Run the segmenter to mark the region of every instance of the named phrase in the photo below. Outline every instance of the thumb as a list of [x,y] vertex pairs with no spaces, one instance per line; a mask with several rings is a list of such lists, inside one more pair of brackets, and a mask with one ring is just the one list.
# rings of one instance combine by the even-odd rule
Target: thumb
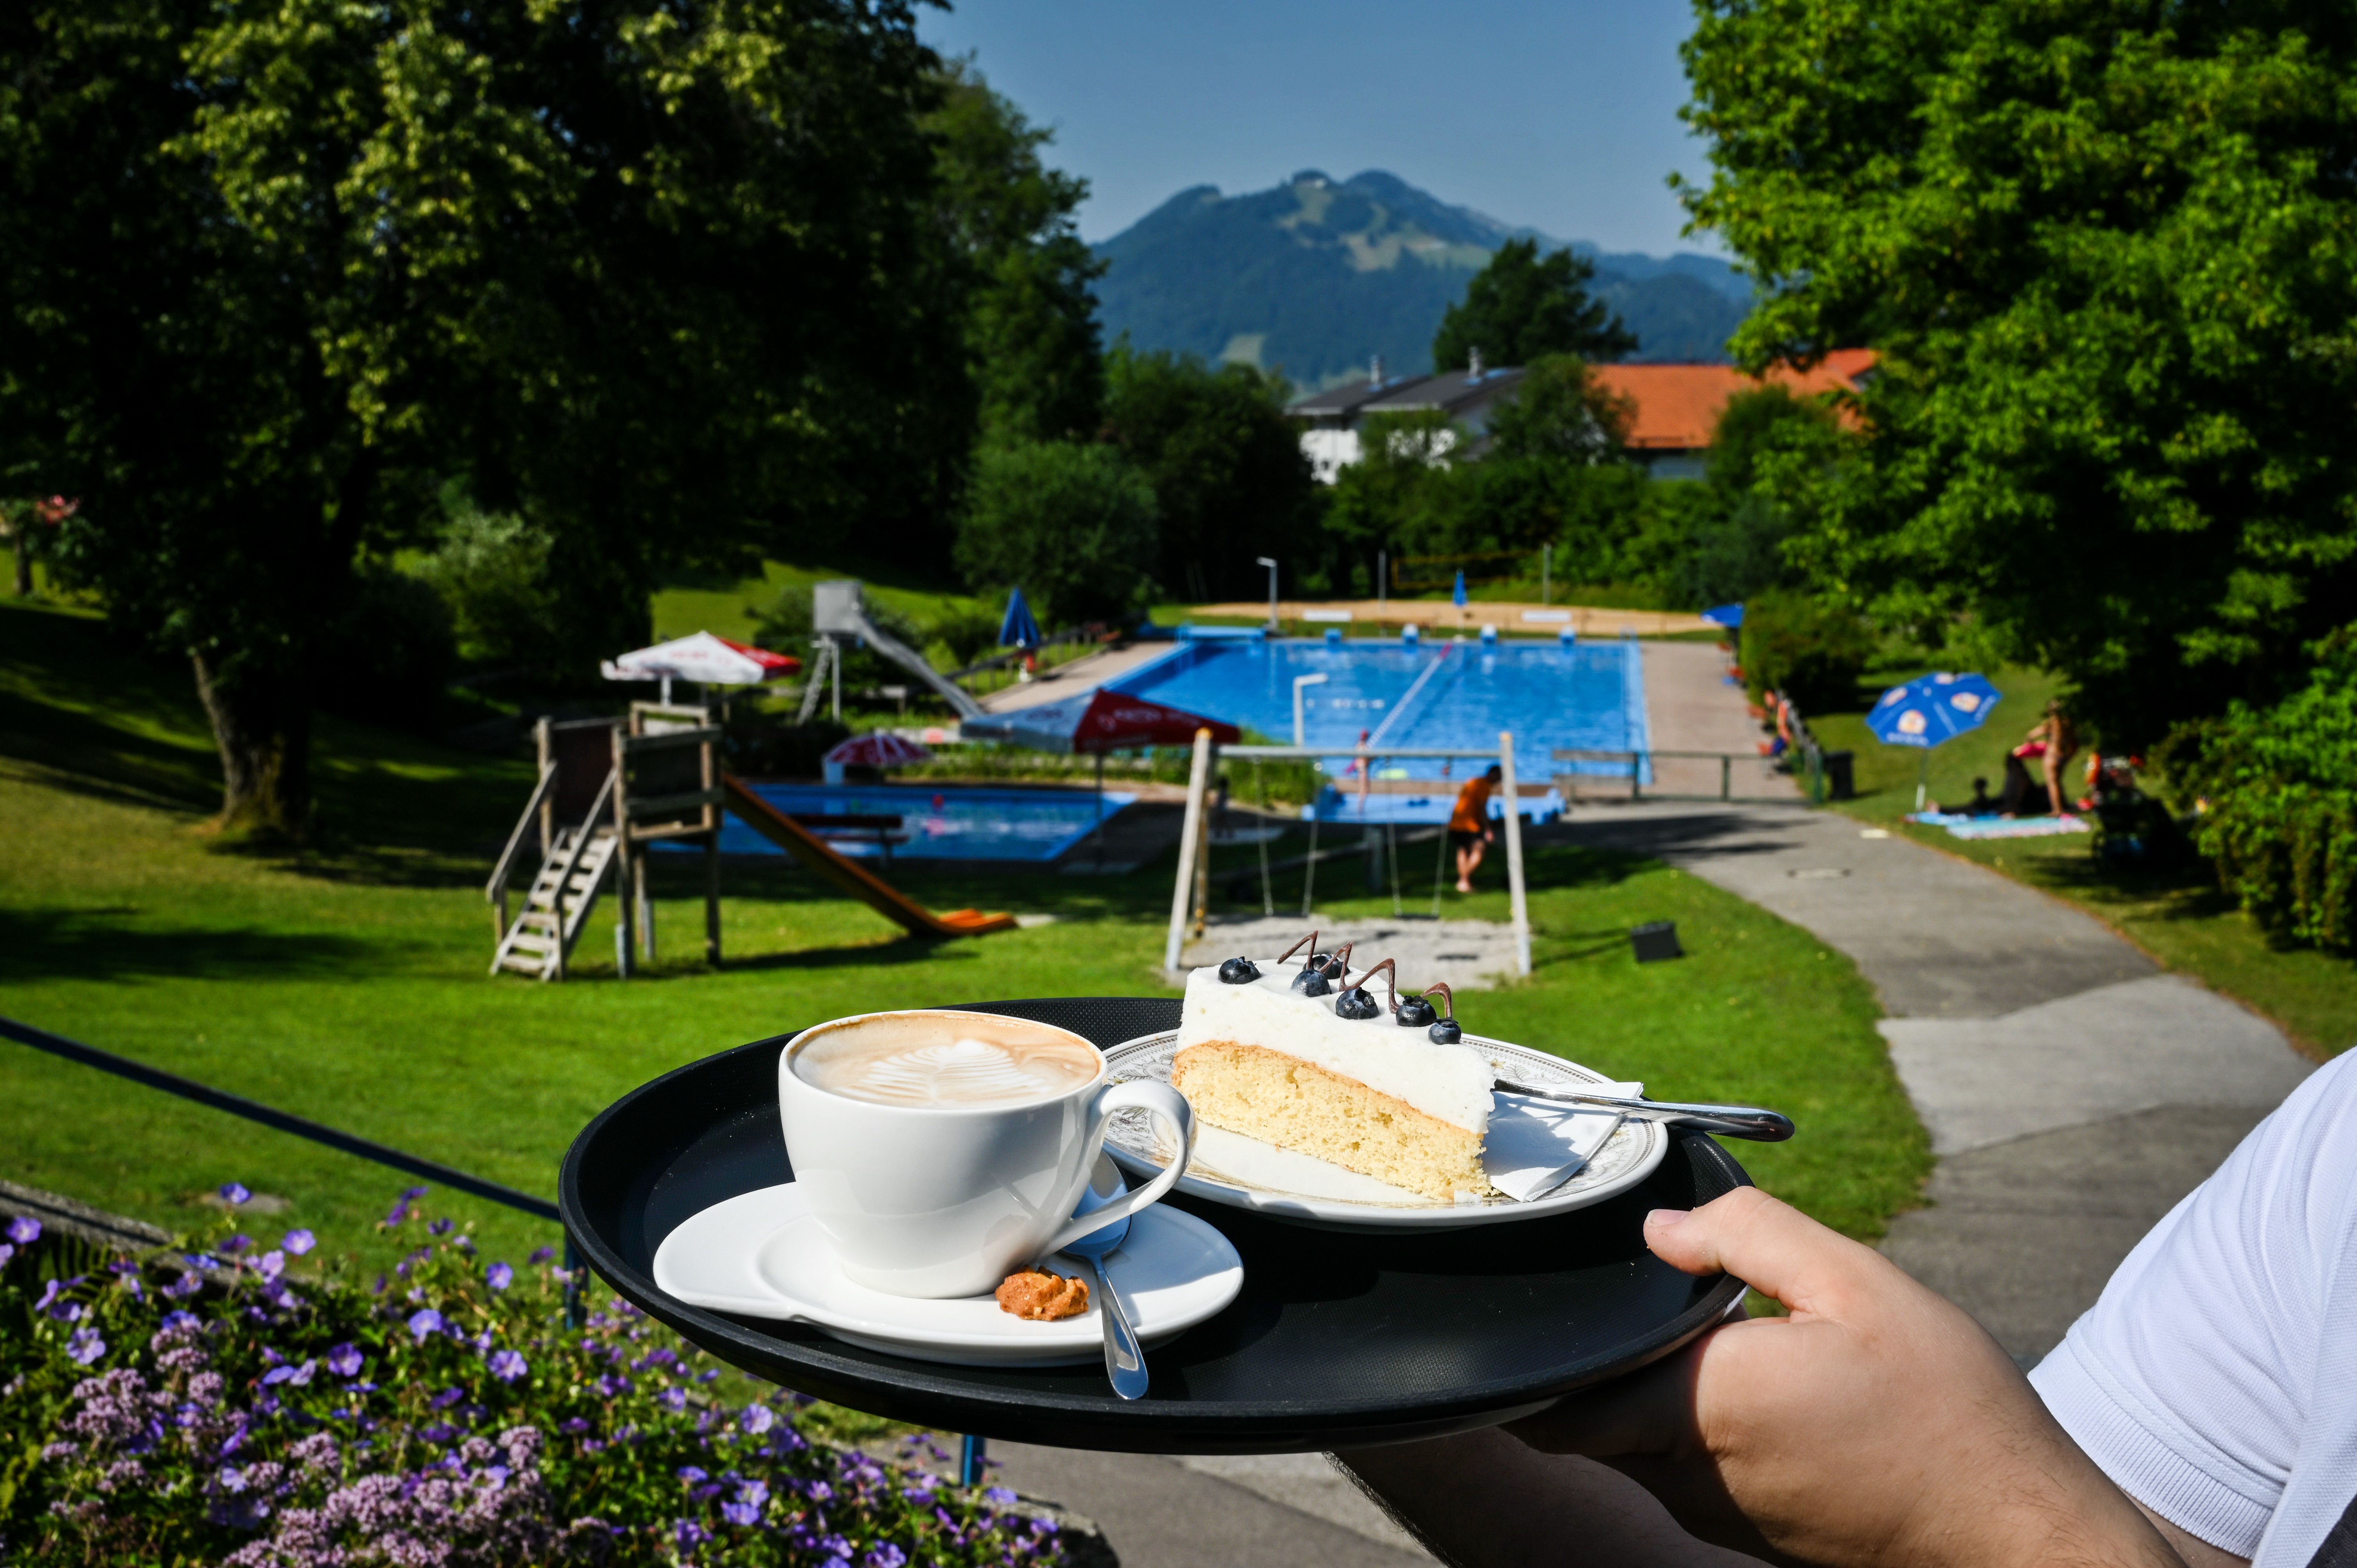
[[1743,1187],[1691,1211],[1654,1210],[1645,1220],[1645,1241],[1657,1256],[1684,1272],[1698,1274],[1724,1272],[1794,1310],[1867,1273],[1889,1266],[1879,1255],[1755,1188]]

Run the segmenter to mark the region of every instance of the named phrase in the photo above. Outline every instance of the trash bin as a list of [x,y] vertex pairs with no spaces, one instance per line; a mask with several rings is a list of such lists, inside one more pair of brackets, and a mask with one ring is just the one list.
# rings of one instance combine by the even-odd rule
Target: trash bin
[[1824,751],[1822,757],[1828,800],[1844,800],[1854,798],[1854,752],[1850,750]]
[[1655,921],[1637,926],[1631,930],[1630,938],[1636,961],[1642,963],[1679,958],[1684,955],[1677,938],[1674,921]]

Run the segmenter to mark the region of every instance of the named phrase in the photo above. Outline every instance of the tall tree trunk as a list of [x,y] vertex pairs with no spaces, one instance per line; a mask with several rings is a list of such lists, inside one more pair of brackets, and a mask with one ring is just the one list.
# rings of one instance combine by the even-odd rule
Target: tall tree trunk
[[310,747],[312,717],[308,689],[298,673],[257,667],[257,662],[192,648],[190,654],[199,694],[211,723],[223,766],[223,805],[217,824],[224,830],[244,830],[300,842],[307,836],[311,812]]

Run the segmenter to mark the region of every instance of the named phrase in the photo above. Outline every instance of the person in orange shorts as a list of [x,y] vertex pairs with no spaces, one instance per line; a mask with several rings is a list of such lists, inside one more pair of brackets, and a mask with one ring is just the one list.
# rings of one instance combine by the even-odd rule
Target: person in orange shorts
[[1488,815],[1489,801],[1503,777],[1501,766],[1491,765],[1481,777],[1468,781],[1458,794],[1448,825],[1448,839],[1455,854],[1458,875],[1456,890],[1466,895],[1472,892],[1469,877],[1481,863],[1487,843],[1495,837]]

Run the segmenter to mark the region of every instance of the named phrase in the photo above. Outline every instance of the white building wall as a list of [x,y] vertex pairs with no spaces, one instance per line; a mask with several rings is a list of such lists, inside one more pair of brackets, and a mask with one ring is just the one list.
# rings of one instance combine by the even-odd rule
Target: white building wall
[[1312,428],[1303,432],[1300,438],[1303,452],[1309,460],[1317,481],[1329,485],[1335,483],[1341,468],[1358,462],[1363,455],[1358,430],[1348,428]]

